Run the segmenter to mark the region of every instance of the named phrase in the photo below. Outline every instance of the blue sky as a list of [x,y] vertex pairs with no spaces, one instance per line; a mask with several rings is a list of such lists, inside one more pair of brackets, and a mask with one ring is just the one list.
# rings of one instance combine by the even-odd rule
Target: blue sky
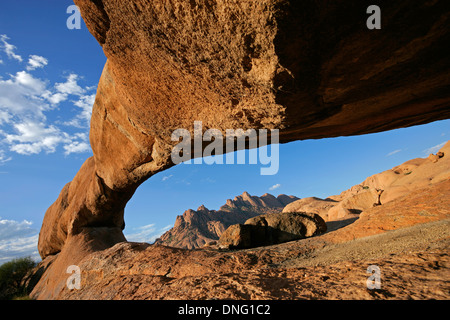
[[[99,45],[83,23],[80,29],[69,30],[65,25],[69,15],[66,11],[73,1],[65,0],[19,0],[0,2],[0,264],[15,257],[30,255],[37,258],[37,236],[46,210],[56,199],[63,186],[72,179],[86,158],[92,155],[88,139],[90,113],[100,75],[106,59]],[[362,181],[368,176],[391,168],[412,158],[425,157],[450,138],[450,119],[425,125],[369,135],[293,142],[280,146],[280,165],[278,173],[272,176],[260,176],[260,165],[179,165],[154,176],[141,186],[126,207],[125,216],[126,225],[125,234],[129,240],[151,242],[158,235],[172,226],[177,215],[190,208],[195,209],[202,204],[211,209],[218,209],[226,200],[247,191],[251,194],[260,196],[267,192],[277,195],[283,193],[301,197],[316,196],[324,198],[342,191]]]

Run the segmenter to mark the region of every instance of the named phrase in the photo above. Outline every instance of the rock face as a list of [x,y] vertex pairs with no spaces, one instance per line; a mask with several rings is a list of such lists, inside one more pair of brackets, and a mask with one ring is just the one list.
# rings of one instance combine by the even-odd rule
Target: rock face
[[352,210],[364,211],[368,209],[379,200],[381,204],[385,204],[397,198],[405,195],[415,190],[450,179],[450,157],[444,155],[450,153],[450,140],[441,149],[436,155],[437,159],[423,158],[413,159],[391,169],[369,177],[360,184],[353,187],[337,196],[329,197],[335,200],[340,200],[339,203],[328,211],[328,219],[333,220],[345,217]]
[[322,199],[315,197],[309,197],[307,198],[303,198],[299,200],[293,202],[289,204],[284,207],[282,212],[286,213],[293,212],[308,212],[315,213],[319,215],[328,222],[328,211],[339,202],[334,200],[328,199]]
[[276,197],[270,194],[266,193],[260,197],[256,196],[252,196],[247,192],[243,192],[243,195],[237,196],[232,200],[227,198],[226,204],[219,209],[223,210],[246,207],[257,207],[274,209],[279,208],[284,208],[288,204],[294,201],[298,200],[298,198],[294,196],[281,194]]
[[[256,299],[260,300],[293,299],[392,299],[396,300],[425,299],[435,299],[444,300],[448,298],[448,277],[450,266],[448,250],[450,243],[450,181],[448,180],[412,192],[383,205],[370,208],[354,223],[338,230],[299,241],[293,241],[273,246],[234,251],[190,250],[140,243],[123,242],[86,256],[79,263],[81,271],[81,290],[69,290],[65,285],[52,297],[59,299],[131,299],[187,299]],[[382,271],[382,290],[368,290],[366,286],[368,276],[366,272],[368,265],[378,265]],[[36,298],[43,297],[50,287],[41,281],[35,289],[32,296]]]
[[[123,240],[124,208],[138,186],[153,175],[174,165],[170,157],[173,146],[178,142],[170,141],[173,130],[184,128],[193,133],[193,121],[202,121],[204,130],[214,128],[224,133],[226,129],[279,129],[281,143],[297,140],[369,133],[425,123],[450,117],[449,63],[448,54],[450,9],[447,0],[437,0],[418,4],[412,0],[383,2],[383,25],[381,30],[368,30],[365,23],[368,4],[363,1],[341,0],[331,4],[324,0],[293,1],[275,0],[229,2],[225,1],[95,0],[75,0],[90,31],[102,47],[107,59],[99,84],[91,120],[90,141],[94,155],[84,163],[72,181],[64,187],[56,201],[46,212],[40,233],[38,248],[42,258],[65,251],[78,251],[76,238],[85,231],[100,237],[107,235],[107,239],[90,239],[94,242],[113,244]],[[55,261],[49,269],[56,277],[66,271]],[[67,263],[76,265],[79,255],[67,256]],[[92,232],[93,228],[106,228],[112,232]]]
[[260,197],[252,196],[247,192],[245,192],[241,195],[236,197],[232,200],[228,199],[227,204],[222,206],[218,211],[214,210],[209,210],[202,205],[195,211],[190,209],[184,212],[182,216],[177,216],[174,227],[161,236],[155,243],[168,246],[191,249],[201,247],[214,241],[218,240],[222,233],[231,225],[243,223],[250,218],[259,215],[267,213],[276,213],[281,211],[285,205],[299,199],[294,196],[280,195],[276,197],[267,193]]
[[[247,225],[263,226],[273,228],[282,232],[299,235],[303,237],[309,237],[326,232],[327,228],[324,220],[318,215],[314,213],[300,212],[295,212],[291,213],[267,214],[248,219],[245,223]],[[291,240],[284,240],[282,235],[280,232],[280,236],[275,235],[274,243],[279,243]]]
[[450,157],[446,156],[450,153],[450,140],[436,154],[432,154],[426,158],[419,158],[410,160],[389,170],[370,176],[361,183],[349,189],[344,191],[339,195],[330,196],[326,199],[321,199],[313,197],[301,199],[288,204],[283,210],[283,212],[290,212],[303,211],[317,213],[326,221],[333,221],[356,215],[374,206],[385,204],[395,199],[405,195],[415,190],[450,179]]
[[[118,237],[108,228],[96,228],[86,229],[72,239],[60,254],[46,257],[39,267],[46,271],[32,293],[32,297],[39,299],[196,299],[222,298],[226,299],[325,298],[348,299],[408,299],[415,297],[420,299],[445,298],[448,287],[446,283],[449,269],[448,250],[450,231],[450,179],[437,180],[446,175],[449,168],[441,157],[441,173],[435,173],[434,181],[383,204],[363,211],[355,222],[334,231],[329,228],[327,233],[299,241],[241,251],[223,252],[210,249],[189,250],[142,243],[128,243],[124,241],[113,246],[113,240]],[[384,276],[390,276],[390,282],[383,284],[384,292],[369,294],[364,284],[368,275],[363,271],[371,264],[382,266]],[[74,254],[82,273],[82,290],[68,290],[65,284],[67,277],[64,269],[74,261]],[[236,226],[236,239],[244,234],[241,229],[258,227],[254,225],[245,224]],[[358,184],[335,198],[348,196],[360,189]],[[258,225],[265,225],[261,218],[249,220]],[[415,159],[407,162],[407,166],[423,162]],[[331,277],[334,284],[329,286],[325,277]],[[412,169],[401,165],[394,169]],[[310,205],[314,199],[305,198]],[[421,175],[416,174],[419,182]],[[54,271],[63,270],[63,274]],[[447,145],[441,150],[447,150]]]
[[221,236],[218,242],[219,248],[238,249],[250,248],[277,244],[309,237],[326,232],[327,228],[324,220],[318,215],[313,213],[299,212],[283,213],[260,215],[249,219],[243,224],[236,224],[229,227]]
[[[279,243],[271,238],[267,230],[249,227],[241,225],[248,219],[267,213],[277,213],[281,211],[285,213],[304,212],[316,214],[325,221],[330,222],[358,217],[360,213],[376,205],[385,204],[414,190],[450,179],[450,157],[445,157],[445,153],[450,154],[450,140],[440,151],[425,158],[413,159],[393,168],[369,177],[360,184],[356,185],[340,194],[324,199],[313,197],[299,199],[293,196],[280,195],[276,198],[270,194],[266,194],[260,197],[252,196],[246,192],[232,200],[228,199],[225,205],[221,207],[219,211],[209,210],[202,206],[196,210],[188,210],[181,216],[177,217],[174,227],[155,242],[160,244],[189,249],[201,247],[220,238],[226,229],[226,233],[222,240],[222,247],[246,248],[257,246]],[[291,240],[300,239],[294,235]],[[245,224],[255,224],[246,221]]]

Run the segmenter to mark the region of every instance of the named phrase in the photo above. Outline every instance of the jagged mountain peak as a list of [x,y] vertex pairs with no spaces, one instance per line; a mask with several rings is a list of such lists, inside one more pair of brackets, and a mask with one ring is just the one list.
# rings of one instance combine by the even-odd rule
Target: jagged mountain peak
[[174,227],[156,240],[156,243],[177,247],[186,248],[195,248],[203,246],[204,244],[219,238],[222,232],[232,224],[243,223],[248,219],[258,215],[276,212],[280,212],[286,204],[299,199],[294,196],[281,195],[277,197],[267,193],[260,197],[251,195],[245,190],[241,195],[234,197],[233,200],[227,199],[225,204],[218,210],[209,210],[203,205],[199,206],[197,210],[188,209],[181,215],[177,216]]

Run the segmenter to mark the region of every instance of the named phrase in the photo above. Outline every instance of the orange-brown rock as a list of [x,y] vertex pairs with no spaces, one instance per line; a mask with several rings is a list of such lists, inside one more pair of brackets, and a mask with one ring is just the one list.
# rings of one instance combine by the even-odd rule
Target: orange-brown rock
[[268,213],[274,213],[281,212],[284,206],[298,199],[296,196],[289,196],[282,194],[276,197],[267,193],[260,197],[256,196],[251,196],[248,192],[244,192],[243,194],[234,198],[234,200],[228,199],[226,205],[221,206],[219,210],[210,210],[202,205],[196,211],[191,209],[187,210],[181,215],[176,217],[174,227],[163,234],[155,243],[174,247],[191,249],[201,247],[219,239],[223,232],[231,225],[243,223],[252,217]]
[[383,205],[397,198],[405,195],[415,190],[450,179],[450,157],[446,157],[445,154],[450,152],[450,140],[433,157],[413,159],[393,168],[371,176],[366,179],[361,183],[349,189],[344,191],[339,195],[330,196],[325,200],[313,197],[301,199],[293,202],[284,208],[282,212],[287,212],[304,211],[317,213],[326,221],[333,221],[345,218],[362,212],[374,206]]
[[300,211],[315,213],[319,215],[326,221],[328,221],[328,214],[329,210],[338,204],[338,201],[330,199],[322,199],[315,197],[308,197],[293,202],[289,204],[284,207],[282,212],[286,213],[293,212],[302,212]]
[[[92,228],[108,228],[114,231],[105,243],[112,244],[123,240],[120,230],[124,227],[124,207],[138,186],[151,176],[173,165],[170,155],[174,143],[170,138],[174,129],[183,128],[193,131],[193,121],[202,120],[204,129],[280,129],[280,142],[307,139],[361,134],[420,124],[450,117],[449,101],[450,67],[448,53],[450,9],[446,0],[431,1],[418,4],[412,0],[383,3],[383,25],[381,30],[368,30],[365,25],[367,4],[363,1],[340,0],[332,4],[323,0],[294,1],[274,0],[229,2],[220,0],[164,1],[75,0],[90,31],[102,47],[107,59],[99,84],[91,121],[90,141],[94,155],[84,164],[71,183],[66,185],[58,198],[45,214],[40,234],[38,249],[43,258],[64,251],[68,243],[77,243],[79,235]],[[59,258],[49,267],[58,275],[65,270],[56,271]]]
[[[273,246],[234,251],[223,251],[199,249],[191,250],[139,243],[122,242],[110,248],[87,255],[80,261],[81,277],[81,290],[71,290],[62,285],[54,298],[63,299],[340,299],[448,299],[450,260],[448,252],[450,233],[450,181],[445,181],[396,199],[388,204],[369,209],[355,222],[345,227],[314,237]],[[367,290],[367,267],[374,264],[380,267],[382,274],[382,290]],[[31,296],[41,298],[46,289],[42,280]]]
[[325,222],[318,214],[303,212],[292,212],[288,213],[275,213],[260,215],[249,219],[243,224],[234,224],[224,231],[217,243],[219,248],[234,249],[241,249],[272,245],[310,237],[326,232],[327,228]]

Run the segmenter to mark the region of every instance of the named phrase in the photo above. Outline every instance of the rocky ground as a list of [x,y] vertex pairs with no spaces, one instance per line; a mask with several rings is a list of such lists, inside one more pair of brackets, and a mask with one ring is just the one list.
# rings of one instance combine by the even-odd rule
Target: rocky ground
[[[81,263],[82,279],[80,290],[62,289],[58,299],[448,299],[450,295],[450,259],[449,255],[450,233],[450,182],[448,180],[416,191],[386,204],[365,211],[357,220],[349,219],[328,223],[331,227],[328,232],[320,236],[266,247],[233,251],[221,251],[214,249],[201,249],[189,250],[149,244],[122,242],[109,249],[93,253]],[[381,289],[369,290],[366,285],[368,277],[367,268],[371,265],[379,266],[381,273]]]

